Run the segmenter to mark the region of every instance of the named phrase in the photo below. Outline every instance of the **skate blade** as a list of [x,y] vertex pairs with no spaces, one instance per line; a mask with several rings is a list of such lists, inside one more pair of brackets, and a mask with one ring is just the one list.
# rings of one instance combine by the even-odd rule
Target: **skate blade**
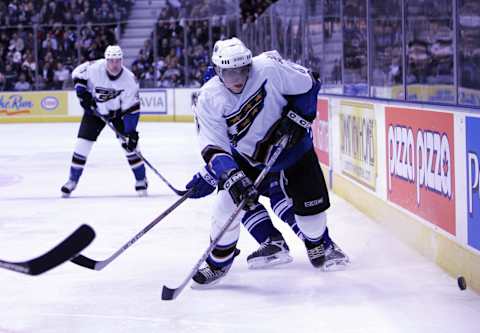
[[286,254],[288,255],[276,256],[270,256],[265,258],[261,258],[253,259],[248,262],[248,268],[251,269],[263,269],[279,265],[286,264],[287,264],[293,261],[293,259],[290,255]]
[[144,197],[148,196],[147,190],[137,190],[137,195],[140,197]]
[[62,198],[69,198],[71,194],[72,193],[66,193],[62,192]]
[[210,289],[219,283],[222,279],[220,278],[208,284],[200,284],[195,281],[192,282],[191,289],[198,290],[205,290]]
[[346,268],[350,262],[348,259],[341,259],[337,260],[332,260],[324,263],[321,269],[325,272],[341,271],[346,269]]

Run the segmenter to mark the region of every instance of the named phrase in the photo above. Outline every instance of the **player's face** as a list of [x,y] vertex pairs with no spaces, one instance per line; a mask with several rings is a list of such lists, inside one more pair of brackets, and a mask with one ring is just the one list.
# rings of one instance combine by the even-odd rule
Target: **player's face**
[[248,78],[251,65],[241,67],[237,68],[225,69],[221,69],[221,77],[225,85],[228,89],[234,93],[241,93],[245,85]]
[[107,59],[106,62],[108,72],[112,75],[115,76],[119,74],[122,68],[122,59]]

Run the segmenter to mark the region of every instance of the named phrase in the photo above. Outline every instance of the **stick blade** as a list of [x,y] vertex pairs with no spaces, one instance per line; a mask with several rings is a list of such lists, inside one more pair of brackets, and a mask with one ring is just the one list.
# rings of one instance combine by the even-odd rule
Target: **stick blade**
[[178,295],[178,288],[176,288],[172,289],[166,286],[163,286],[161,299],[164,300],[174,300]]
[[73,233],[47,253],[24,263],[29,266],[29,275],[39,275],[69,260],[77,255],[87,247],[92,242],[95,237],[95,231],[89,226],[85,224],[77,228]]
[[83,267],[86,268],[94,270],[99,270],[104,267],[101,267],[100,269],[97,267],[98,261],[96,261],[92,259],[87,257],[80,254],[80,255],[77,256],[71,259],[70,261],[75,264]]
[[175,193],[180,196],[183,196],[189,192],[188,190],[174,190]]

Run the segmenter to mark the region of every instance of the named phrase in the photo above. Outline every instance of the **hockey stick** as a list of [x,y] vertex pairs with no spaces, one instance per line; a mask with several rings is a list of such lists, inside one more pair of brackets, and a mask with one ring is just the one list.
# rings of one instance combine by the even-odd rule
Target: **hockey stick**
[[48,252],[36,258],[21,262],[12,262],[0,260],[0,267],[17,272],[29,275],[39,275],[69,260],[73,257],[77,255],[92,242],[95,237],[95,231],[89,226],[85,224],[78,228],[68,237]]
[[81,254],[72,259],[71,258],[71,262],[83,267],[94,270],[100,271],[109,264],[122,253],[132,245],[159,222],[164,218],[176,208],[183,202],[187,199],[193,190],[194,189],[190,189],[180,198],[173,204],[163,212],[143,229],[113,254],[105,260],[95,260],[82,255]]
[[[209,246],[195,265],[188,276],[183,281],[177,288],[170,288],[164,285],[162,291],[162,300],[173,300],[179,295],[186,286],[192,277],[195,275],[199,268],[207,258],[220,239],[225,233],[246,204],[246,200],[243,200],[236,208],[216,237],[212,240]],[[257,188],[266,176],[277,159],[285,147],[288,141],[288,136],[286,135],[281,138],[277,144],[277,149],[273,153],[266,165],[255,181],[254,186]]]
[[[182,196],[188,191],[184,190],[179,190],[174,187],[173,186],[166,178],[162,176],[158,170],[145,158],[139,150],[135,149],[133,152],[160,178],[170,189],[178,195]],[[94,109],[95,114],[103,120],[122,141],[122,143],[126,143],[127,139],[124,135],[120,133],[108,119],[103,115],[98,112],[98,110]]]

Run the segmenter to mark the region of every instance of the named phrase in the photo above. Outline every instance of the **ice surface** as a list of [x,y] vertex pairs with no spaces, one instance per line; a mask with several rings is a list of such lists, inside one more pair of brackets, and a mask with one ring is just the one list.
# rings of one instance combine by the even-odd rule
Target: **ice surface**
[[[469,290],[459,291],[455,280],[433,264],[407,247],[340,198],[332,195],[333,206],[329,211],[329,223],[332,237],[350,256],[352,263],[346,271],[325,273],[311,267],[302,243],[281,222],[277,221],[290,246],[294,260],[291,264],[268,270],[247,270],[246,256],[257,247],[252,237],[242,230],[239,247],[242,251],[227,277],[215,289],[199,291],[186,288],[175,301],[161,301],[162,286],[176,287],[190,271],[208,245],[212,197],[199,200],[188,200],[102,271],[92,271],[67,263],[36,278],[0,269],[0,333],[27,332],[140,332],[243,332],[346,332],[409,332],[480,332],[480,296]],[[96,259],[107,258],[179,198],[154,173],[147,171],[150,180],[149,197],[139,199],[134,190],[134,179],[118,142],[107,127],[95,144],[78,187],[69,199],[60,198],[60,188],[67,179],[78,124],[7,124],[0,127],[0,258],[13,261],[29,259],[46,251],[84,222],[96,229],[97,237],[84,254]],[[140,132],[143,155],[175,186],[181,189],[201,165],[193,124],[141,123]]]

